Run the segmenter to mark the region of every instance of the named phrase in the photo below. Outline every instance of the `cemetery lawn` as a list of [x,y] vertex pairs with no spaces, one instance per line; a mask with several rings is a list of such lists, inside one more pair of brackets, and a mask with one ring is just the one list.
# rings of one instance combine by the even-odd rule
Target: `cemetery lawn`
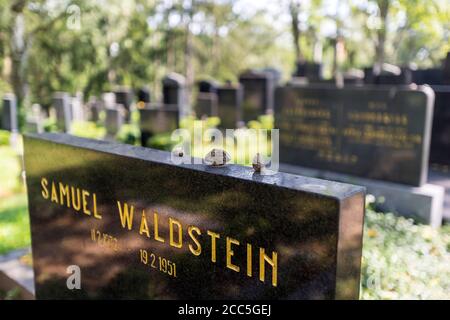
[[4,254],[12,250],[26,247],[30,245],[29,218],[28,219],[27,200],[25,190],[21,177],[20,178],[21,159],[13,149],[5,144],[9,143],[9,136],[0,145],[0,254]]
[[[450,233],[450,225],[445,226],[438,230],[433,229],[429,226],[415,224],[410,220],[390,214],[377,213],[369,206],[366,211],[363,250],[363,258],[361,282],[361,299],[450,299]],[[20,165],[19,158],[14,150],[7,146],[0,145],[0,254],[4,254],[12,250],[30,246],[29,222],[25,189],[20,178]]]
[[26,193],[18,193],[5,198],[0,198],[0,255],[9,252],[9,251],[30,246],[30,235],[29,222]]

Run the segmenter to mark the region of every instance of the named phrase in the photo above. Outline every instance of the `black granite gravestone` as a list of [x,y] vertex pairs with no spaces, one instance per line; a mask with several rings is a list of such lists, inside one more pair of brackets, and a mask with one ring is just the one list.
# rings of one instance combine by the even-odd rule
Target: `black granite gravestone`
[[181,74],[171,73],[164,78],[162,82],[163,82],[163,105],[174,105],[180,108],[185,101],[186,96],[185,87],[185,79]]
[[199,81],[198,86],[197,103],[196,101],[195,110],[196,116],[201,118],[205,116],[208,117],[218,117],[217,94],[217,84],[213,81],[205,80],[201,80],[203,81]]
[[150,103],[151,99],[150,93],[150,89],[147,87],[141,87],[137,92],[137,101],[139,102],[143,102],[144,104],[149,103]]
[[113,137],[118,133],[122,126],[124,122],[126,111],[125,107],[122,106],[124,105],[116,105],[116,107],[114,108],[109,108],[105,109],[105,126],[107,134],[109,137]]
[[310,83],[314,83],[321,80],[323,77],[322,64],[309,62],[308,62],[301,61],[296,63],[296,69],[293,76],[303,78],[307,78]]
[[[364,206],[364,188],[282,173],[270,176],[254,173],[252,168],[233,165],[216,168],[203,165],[176,165],[171,162],[171,153],[144,148],[85,139],[61,134],[26,135],[24,145],[36,294],[37,299],[308,299],[358,299]],[[70,290],[67,286],[68,266],[81,272],[80,290]]]
[[450,52],[448,52],[443,64],[443,84],[446,85],[450,85]]
[[280,161],[290,164],[352,175],[361,177],[410,185],[419,186],[426,182],[434,98],[433,92],[428,86],[417,89],[411,89],[400,87],[346,87],[342,90],[332,86],[289,86],[278,89],[276,97],[275,128],[280,128]]
[[422,69],[414,70],[412,73],[412,82],[418,85],[441,85],[443,82],[443,70],[440,68],[433,68],[429,69]]
[[217,88],[218,86],[216,82],[212,80],[202,80],[198,82],[198,91],[204,93],[217,93]]
[[71,127],[72,120],[70,102],[70,97],[68,93],[64,92],[56,92],[53,96],[53,106],[55,110],[56,116],[56,124],[59,130],[65,132],[69,132]]
[[240,75],[239,81],[243,88],[242,113],[243,121],[247,122],[251,120],[256,120],[260,116],[273,111],[273,99],[275,84],[272,73],[262,71],[250,70]]
[[243,91],[241,85],[236,85],[228,84],[217,88],[218,102],[218,115],[221,121],[220,124],[220,128],[225,129],[232,129],[236,128],[238,123],[242,120],[242,105]]
[[197,100],[196,104],[195,109],[196,116],[200,118],[205,117],[218,117],[217,93],[199,92],[197,95]]
[[1,129],[13,132],[18,132],[18,119],[17,102],[16,97],[13,93],[3,95],[3,102],[1,114]]
[[122,105],[125,109],[125,121],[128,122],[130,121],[131,110],[131,106],[133,101],[133,91],[129,88],[124,87],[118,89],[114,92],[116,101],[116,104]]
[[410,85],[413,81],[413,71],[408,67],[399,67],[394,65],[384,64],[380,69],[381,70],[376,70],[376,67],[365,68],[364,71],[365,72],[364,81],[365,84],[373,85]]
[[173,131],[179,127],[180,115],[179,109],[175,106],[167,106],[157,105],[147,105],[147,107],[139,109],[140,117],[141,143],[142,147],[147,145],[147,140],[152,136],[156,134],[164,133]]
[[446,171],[450,171],[450,86],[433,86],[432,88],[435,92],[435,98],[433,122],[432,136],[431,140],[430,155],[430,164],[446,167]]

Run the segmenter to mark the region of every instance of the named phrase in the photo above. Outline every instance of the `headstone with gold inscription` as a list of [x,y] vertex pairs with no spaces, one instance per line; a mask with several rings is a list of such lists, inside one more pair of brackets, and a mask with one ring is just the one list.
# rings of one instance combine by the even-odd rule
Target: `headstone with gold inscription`
[[144,148],[92,140],[61,134],[39,134],[24,137],[25,164],[31,226],[36,295],[37,299],[135,299],[358,299],[364,207],[364,188],[350,185],[282,173],[262,175],[251,168],[234,165],[215,167],[204,164],[173,164],[172,153]]
[[279,89],[277,93],[275,117],[275,127],[280,129],[280,161],[291,164],[343,173],[360,177],[416,186],[420,186],[426,182],[434,98],[434,93],[429,87],[423,87],[414,89],[398,87],[347,87],[342,89],[331,86],[287,86]]

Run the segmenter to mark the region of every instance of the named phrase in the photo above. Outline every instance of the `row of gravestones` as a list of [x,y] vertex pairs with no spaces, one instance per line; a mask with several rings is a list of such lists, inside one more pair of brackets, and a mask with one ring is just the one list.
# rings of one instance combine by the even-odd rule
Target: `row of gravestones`
[[[330,81],[323,81],[320,76],[320,66],[312,64],[299,68],[297,75],[301,75],[282,88],[278,88],[275,100],[275,127],[280,129],[280,159],[293,167],[286,166],[283,170],[365,185],[370,193],[386,198],[383,206],[385,210],[399,211],[420,217],[435,226],[441,223],[443,214],[446,219],[450,218],[450,108],[450,53],[441,68],[422,70],[412,70],[386,65],[378,73],[372,68],[363,73],[362,82],[350,82],[341,87]],[[384,184],[379,182],[386,182],[394,184]],[[309,79],[301,79],[309,75]],[[428,169],[430,163],[433,170]]]
[[[25,137],[25,163],[37,298],[99,299],[105,298],[190,299],[325,299],[359,298],[364,206],[364,188],[283,173],[265,177],[247,167],[235,166],[212,167],[207,165],[173,164],[170,153],[124,145],[114,145],[65,135],[45,134]],[[280,128],[281,160],[297,165],[341,172],[418,187],[424,183],[432,119],[433,91],[427,87],[403,87],[371,86],[338,88],[328,85],[291,85],[277,88],[274,99],[275,126]],[[76,265],[83,276],[83,284],[79,290],[68,290],[67,267]]]
[[[449,88],[444,86],[433,86],[435,93],[427,87],[380,85],[347,86],[339,88],[331,84],[298,84],[293,82],[274,90],[280,76],[272,70],[246,72],[240,76],[240,86],[218,86],[212,81],[199,82],[199,91],[195,108],[198,115],[218,115],[225,124],[224,128],[234,128],[242,113],[244,120],[252,120],[263,114],[275,112],[275,128],[280,128],[280,159],[286,164],[318,170],[314,175],[321,175],[325,172],[332,172],[370,180],[357,182],[367,186],[374,180],[405,186],[401,188],[377,186],[370,192],[381,195],[390,194],[395,200],[385,202],[388,210],[402,211],[421,216],[428,222],[435,225],[440,224],[442,214],[443,190],[428,183],[428,157],[432,160],[440,157],[443,169],[450,164],[449,153],[448,123],[442,120],[448,112]],[[142,145],[146,146],[146,141],[152,134],[175,130],[181,117],[189,113],[185,98],[186,85],[182,76],[174,74],[163,79],[163,103],[150,103],[150,91],[142,89],[138,93]],[[109,136],[114,136],[129,114],[133,97],[132,91],[124,89],[103,97],[106,113],[105,125]],[[69,103],[55,103],[57,114],[68,118],[70,113]],[[433,102],[436,94],[436,101],[433,126]],[[344,180],[339,176],[325,176],[329,178]],[[57,112],[60,105],[67,106],[61,111]]]

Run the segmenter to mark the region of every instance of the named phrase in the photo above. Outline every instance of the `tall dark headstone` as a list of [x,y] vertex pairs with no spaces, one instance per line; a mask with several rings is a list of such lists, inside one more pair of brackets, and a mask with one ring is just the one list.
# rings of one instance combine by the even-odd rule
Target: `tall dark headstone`
[[256,120],[259,116],[273,112],[273,104],[275,84],[273,73],[261,71],[250,70],[240,75],[239,80],[240,83],[243,87],[242,113],[243,121],[247,122],[251,120]]
[[198,83],[198,89],[197,100],[195,110],[197,117],[205,117],[203,116],[212,117],[218,117],[217,92],[217,84],[213,81],[203,80]]
[[332,86],[289,86],[281,88],[277,91],[275,119],[275,128],[280,128],[280,158],[283,162],[294,165],[335,172],[366,178],[416,186],[426,183],[434,97],[434,92],[428,87],[410,89],[402,87],[390,87],[374,86],[337,88]]
[[435,92],[435,99],[433,124],[430,153],[430,163],[433,165],[437,165],[440,167],[446,168],[446,171],[450,171],[450,86],[434,86],[432,87]]
[[150,89],[147,87],[142,87],[138,89],[137,94],[137,99],[138,103],[142,103],[141,102],[145,104],[150,103],[151,101]]
[[115,93],[116,104],[121,105],[125,108],[125,121],[128,122],[130,121],[131,111],[131,107],[133,100],[133,92],[130,88],[124,87],[115,90],[114,95]]
[[296,63],[296,69],[293,76],[295,77],[308,79],[309,84],[310,83],[315,83],[322,80],[323,78],[323,68],[322,64],[317,63],[307,62],[302,61]]
[[87,104],[88,112],[88,117],[89,121],[98,122],[100,119],[100,113],[102,109],[102,107],[100,101],[95,96],[91,96]]
[[[24,144],[36,295],[38,299],[312,299],[355,299],[359,297],[364,206],[364,188],[283,173],[266,176],[254,172],[252,168],[233,165],[217,168],[201,165],[174,165],[171,160],[171,153],[144,148],[55,134],[25,136]],[[79,266],[81,274],[81,289],[68,290],[68,266]]]
[[218,113],[220,120],[220,127],[223,129],[235,129],[237,125],[242,119],[242,107],[243,91],[241,85],[233,85],[229,83],[225,85],[217,88],[218,104]]
[[448,52],[448,53],[445,60],[444,59],[443,74],[443,84],[446,85],[450,85],[450,52]]
[[111,138],[115,136],[119,131],[125,121],[125,117],[126,111],[125,107],[122,105],[117,105],[116,108],[109,108],[105,109],[105,126],[107,134],[107,136]]
[[18,132],[18,120],[17,101],[15,95],[11,93],[3,95],[3,104],[1,114],[1,125],[2,125],[1,129],[13,132]]
[[172,73],[163,78],[163,103],[165,107],[178,108],[180,113],[180,117],[184,117],[190,113],[188,101],[187,102],[186,82],[185,77],[181,75],[176,73]]
[[64,132],[69,132],[71,127],[72,119],[71,113],[70,98],[69,94],[65,92],[56,92],[53,96],[53,106],[55,110],[56,116],[56,122],[58,129]]
[[386,85],[410,85],[413,81],[413,70],[408,67],[400,67],[393,65],[387,64],[383,64],[381,68],[373,67],[364,69],[365,74],[364,81],[365,84]]
[[179,127],[180,115],[179,110],[175,105],[167,106],[152,104],[154,105],[148,105],[147,107],[139,109],[140,117],[141,143],[142,146],[146,146],[149,138],[156,134],[165,133],[175,130]]

